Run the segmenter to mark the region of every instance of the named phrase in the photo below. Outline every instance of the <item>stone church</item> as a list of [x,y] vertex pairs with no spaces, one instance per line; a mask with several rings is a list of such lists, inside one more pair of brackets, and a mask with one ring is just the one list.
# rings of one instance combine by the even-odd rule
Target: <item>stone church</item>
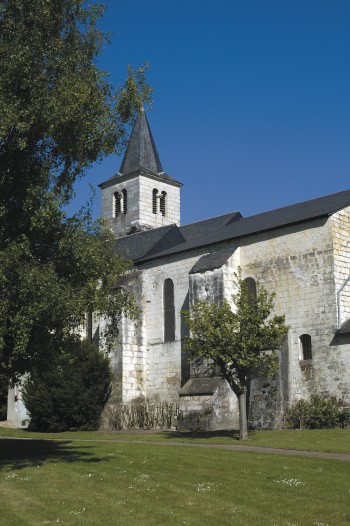
[[[238,403],[226,381],[219,377],[208,377],[189,365],[184,346],[187,329],[180,311],[187,310],[197,301],[221,302],[225,298],[231,303],[235,285],[235,273],[240,266],[244,278],[252,285],[258,281],[270,292],[276,292],[275,314],[284,314],[289,331],[279,353],[279,374],[274,380],[254,380],[250,389],[249,418],[251,425],[262,428],[281,428],[286,408],[294,401],[315,393],[334,396],[350,403],[350,190],[345,191],[244,218],[238,211],[186,225],[180,226],[180,189],[182,184],[163,171],[145,112],[141,110],[135,123],[119,172],[101,184],[102,198],[102,215],[109,223],[115,235],[116,252],[135,263],[125,285],[132,288],[141,310],[140,320],[137,324],[125,318],[121,322],[119,342],[110,356],[115,378],[113,400],[129,404],[141,398],[156,402],[174,402],[179,404],[179,429],[225,429],[238,427]],[[91,324],[90,335],[97,340],[101,331],[101,321]]]
[[112,363],[115,375],[114,399],[128,403],[141,397],[154,401],[179,402],[179,426],[184,429],[221,429],[238,426],[238,410],[236,397],[220,377],[206,378],[189,365],[184,349],[184,339],[187,332],[181,312],[200,300],[219,302],[226,298],[230,303],[234,288],[234,274],[240,266],[244,277],[252,283],[259,281],[268,291],[276,293],[275,310],[277,314],[284,314],[289,328],[288,335],[279,353],[280,371],[277,379],[254,381],[250,393],[250,422],[257,427],[278,427],[282,425],[285,408],[296,399],[307,398],[315,392],[350,401],[350,190],[300,203],[245,218],[238,211],[186,225],[180,226],[180,189],[182,184],[164,172],[145,113],[141,110],[135,123],[125,155],[118,173],[100,185],[102,193],[102,215],[109,223],[115,235],[117,252],[135,263],[130,278],[130,283],[141,309],[141,319],[137,325],[127,319],[122,320],[119,343],[112,355]]

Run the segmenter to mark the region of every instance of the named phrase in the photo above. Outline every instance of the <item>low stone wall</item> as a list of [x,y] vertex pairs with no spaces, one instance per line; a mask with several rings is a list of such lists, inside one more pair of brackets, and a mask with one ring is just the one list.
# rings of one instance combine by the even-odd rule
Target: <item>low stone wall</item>
[[181,431],[203,431],[233,429],[238,429],[239,423],[238,402],[236,397],[224,379],[215,377],[216,378],[191,378],[180,392],[179,411],[177,422],[177,429]]

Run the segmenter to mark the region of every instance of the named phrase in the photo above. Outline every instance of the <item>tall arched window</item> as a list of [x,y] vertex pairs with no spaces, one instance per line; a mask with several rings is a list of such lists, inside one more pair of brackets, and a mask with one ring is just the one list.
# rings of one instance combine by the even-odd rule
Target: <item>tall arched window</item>
[[167,195],[165,191],[163,191],[161,192],[160,201],[160,211],[163,217],[166,213],[166,197]]
[[249,305],[253,305],[251,304],[256,300],[257,296],[257,291],[256,282],[253,278],[249,277],[247,278],[245,278],[244,281],[246,283],[248,294],[248,301]]
[[123,204],[123,213],[126,214],[127,212],[127,190],[125,189],[122,190]]
[[174,285],[172,279],[167,279],[164,281],[163,294],[163,299],[164,321],[164,342],[175,341],[175,313],[174,290]]
[[311,360],[312,358],[312,347],[311,336],[308,334],[303,334],[300,336],[301,358],[303,360]]
[[115,192],[114,195],[114,217],[118,217],[120,215],[121,211],[121,195],[119,192]]
[[153,214],[157,214],[157,203],[158,193],[158,189],[153,189],[152,196],[152,210]]

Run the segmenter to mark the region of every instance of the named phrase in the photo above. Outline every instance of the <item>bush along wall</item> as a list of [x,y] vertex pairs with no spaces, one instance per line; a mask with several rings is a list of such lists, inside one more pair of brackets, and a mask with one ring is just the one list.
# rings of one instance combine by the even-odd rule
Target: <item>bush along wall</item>
[[350,424],[350,412],[349,408],[345,406],[344,401],[331,397],[327,397],[316,395],[312,395],[309,400],[300,400],[295,402],[289,409],[286,416],[286,427],[290,429],[320,429],[340,427],[348,427]]

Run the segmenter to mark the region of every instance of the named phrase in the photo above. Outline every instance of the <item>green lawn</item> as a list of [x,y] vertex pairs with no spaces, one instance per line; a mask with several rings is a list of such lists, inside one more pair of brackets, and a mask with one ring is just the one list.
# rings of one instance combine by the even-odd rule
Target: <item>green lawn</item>
[[[184,525],[311,526],[344,526],[350,524],[350,463],[323,459],[220,450],[188,448],[166,445],[157,446],[145,443],[97,442],[92,439],[128,439],[126,434],[72,433],[60,441],[42,440],[0,440],[0,465],[1,525],[36,525],[62,524],[74,526],[78,524],[107,525]],[[267,445],[276,446],[274,433],[261,432],[251,438],[256,445],[259,434],[264,434]],[[132,435],[133,439],[158,439],[160,435],[148,434],[140,436]],[[338,437],[349,439],[348,430]],[[325,440],[332,436],[327,432],[321,432]],[[213,436],[199,440],[216,441]],[[194,442],[194,438],[187,437],[187,441]],[[11,434],[8,429],[0,434]],[[218,436],[221,441],[229,437]],[[28,439],[30,433],[22,432]],[[315,442],[311,432],[310,441]],[[163,441],[169,440],[162,434]]]
[[[249,440],[241,443],[245,445],[314,451],[344,453],[350,453],[350,428],[346,429],[308,430],[256,431],[249,431]],[[147,442],[152,441],[174,441],[194,443],[233,445],[238,443],[238,431],[205,432],[199,433],[162,432],[122,433],[72,432],[51,434],[35,433],[24,430],[6,429],[0,427],[0,436],[34,438],[42,438],[92,440],[96,439],[117,441],[134,440]]]

